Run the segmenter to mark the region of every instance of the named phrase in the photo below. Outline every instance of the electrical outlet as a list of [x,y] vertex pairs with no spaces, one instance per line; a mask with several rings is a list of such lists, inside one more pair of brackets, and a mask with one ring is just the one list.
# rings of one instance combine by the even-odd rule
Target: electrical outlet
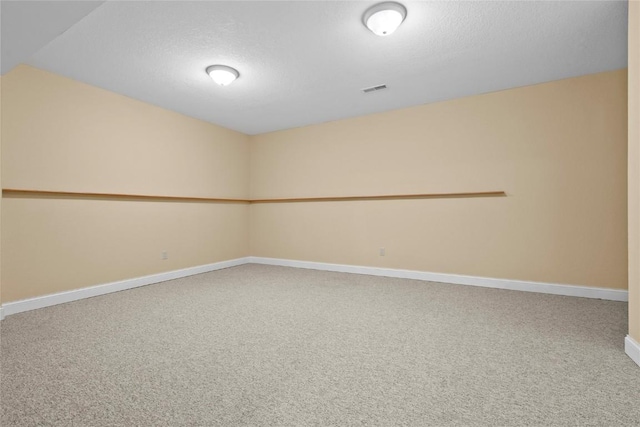
[[385,248],[380,248],[379,253],[380,256],[384,256],[386,255],[386,251]]
[[161,256],[162,260],[167,260],[168,258],[168,252],[166,251],[162,251],[162,252]]

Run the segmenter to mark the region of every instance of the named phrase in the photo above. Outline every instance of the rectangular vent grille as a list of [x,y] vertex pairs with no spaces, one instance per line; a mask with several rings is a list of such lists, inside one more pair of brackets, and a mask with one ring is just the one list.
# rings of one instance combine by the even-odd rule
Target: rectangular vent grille
[[368,93],[386,89],[387,87],[387,86],[383,84],[383,85],[374,86],[372,87],[366,88],[362,90],[364,93]]

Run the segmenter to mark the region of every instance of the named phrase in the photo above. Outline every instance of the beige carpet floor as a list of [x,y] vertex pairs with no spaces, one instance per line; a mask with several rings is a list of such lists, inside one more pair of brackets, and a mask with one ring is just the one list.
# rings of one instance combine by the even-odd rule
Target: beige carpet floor
[[6,317],[1,324],[1,426],[520,426],[640,426],[640,368],[623,353],[627,316],[625,303],[269,266],[247,265]]

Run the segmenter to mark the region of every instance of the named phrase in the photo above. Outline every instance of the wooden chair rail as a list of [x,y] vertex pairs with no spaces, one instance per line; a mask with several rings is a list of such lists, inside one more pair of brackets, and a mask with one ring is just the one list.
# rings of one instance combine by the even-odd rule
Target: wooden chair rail
[[234,203],[249,204],[318,202],[368,201],[383,200],[405,200],[449,198],[506,197],[506,193],[502,191],[447,193],[403,194],[362,196],[311,197],[297,198],[242,199],[228,198],[192,197],[172,196],[141,195],[133,194],[105,193],[77,192],[12,189],[2,189],[2,197],[17,198],[55,198],[78,199],[119,200],[192,202],[207,203]]
[[23,198],[55,198],[78,199],[122,200],[151,201],[168,201],[191,202],[218,203],[249,203],[249,200],[242,199],[226,198],[187,197],[177,196],[167,196],[145,195],[131,194],[109,193],[78,192],[58,191],[32,190],[16,189],[3,189],[2,192],[3,197]]
[[506,197],[505,191],[492,191],[490,192],[475,192],[453,193],[408,194],[381,195],[361,196],[347,196],[325,197],[291,198],[252,199],[251,203],[259,204],[268,203],[287,203],[310,202],[331,202],[354,201],[396,200],[436,199],[437,198],[462,198],[485,197]]

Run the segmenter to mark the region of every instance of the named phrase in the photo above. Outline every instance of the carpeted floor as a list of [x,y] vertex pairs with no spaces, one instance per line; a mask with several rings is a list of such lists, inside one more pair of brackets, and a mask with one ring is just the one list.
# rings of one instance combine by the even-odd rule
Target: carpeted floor
[[484,426],[549,425],[640,426],[640,369],[623,352],[627,318],[626,303],[268,266],[247,265],[6,317],[1,326],[1,426]]

